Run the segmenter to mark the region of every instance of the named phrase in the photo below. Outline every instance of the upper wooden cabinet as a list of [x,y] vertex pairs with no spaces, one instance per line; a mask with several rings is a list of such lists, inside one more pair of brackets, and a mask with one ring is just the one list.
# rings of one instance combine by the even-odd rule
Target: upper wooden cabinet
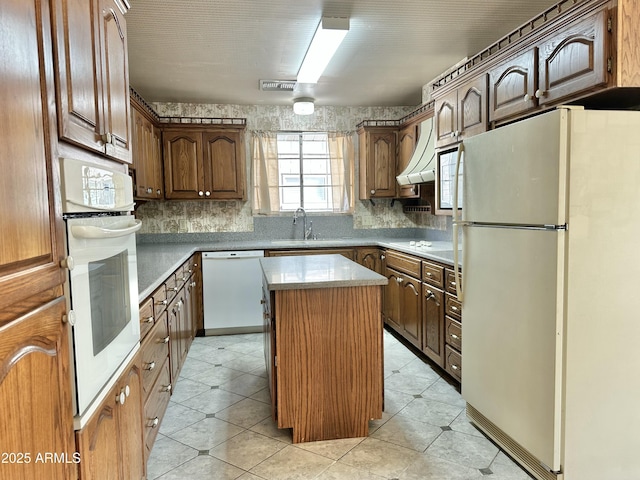
[[146,199],[162,199],[164,195],[164,187],[162,167],[161,147],[162,143],[160,130],[147,115],[144,109],[133,100],[131,104],[132,144],[132,165],[135,172],[134,192],[135,198]]
[[163,133],[163,148],[165,183],[165,197],[171,199],[246,199],[245,177],[244,130],[237,128],[225,128],[198,130],[190,128],[166,128]]
[[490,100],[489,117],[491,122],[517,115],[533,108],[537,105],[535,94],[537,83],[537,47],[531,49],[508,60],[489,71]]
[[[398,143],[396,175],[402,173],[408,165],[413,155],[417,143],[419,132],[419,124],[415,122],[401,128],[398,133]],[[397,184],[396,198],[418,198],[420,195],[420,185],[401,185]]]
[[397,129],[393,127],[363,127],[358,131],[359,139],[359,151],[360,179],[359,198],[362,200],[378,198],[394,198],[396,194],[396,145]]
[[443,147],[458,142],[470,136],[486,131],[487,127],[487,76],[483,74],[440,97],[435,95],[435,128],[436,134],[435,147]]
[[574,99],[580,95],[607,85],[611,68],[610,59],[608,59],[609,43],[608,25],[610,21],[609,11],[603,10],[595,14],[569,24],[565,27],[539,40],[536,45],[524,52],[510,58],[489,71],[490,83],[490,122],[497,122],[508,120],[535,108],[559,103],[565,100]]
[[538,84],[534,94],[540,104],[555,103],[579,92],[588,90],[606,84],[608,80],[608,35],[607,31],[608,11],[602,11],[597,14],[571,25],[538,45]]
[[640,16],[640,3],[636,0],[589,0],[571,1],[563,0],[538,15],[434,81],[436,88],[432,95],[442,103],[436,105],[436,116],[441,118],[437,147],[442,147],[448,144],[443,138],[456,132],[453,125],[455,97],[447,98],[450,92],[468,78],[489,73],[489,122],[491,128],[564,103],[578,104],[590,108],[624,109],[637,107],[640,84],[640,31],[637,27],[637,20]]
[[48,19],[49,2],[32,0],[6,0],[0,4],[0,25],[2,33],[2,47],[0,51],[0,84],[0,130],[2,134],[0,145],[0,167],[3,179],[0,191],[0,229],[2,236],[0,243],[0,312],[10,313],[8,307],[15,309],[17,303],[64,282],[65,274],[58,264],[64,254],[64,245],[61,235],[64,226],[60,217],[56,217],[53,176],[53,147],[49,133],[53,121],[50,106],[54,91],[53,80],[49,22],[41,22]]
[[97,0],[79,1],[52,0],[54,5],[53,22],[56,62],[56,91],[58,111],[58,129],[60,138],[122,162],[130,163],[130,130],[128,68],[125,13],[129,7],[121,0]]

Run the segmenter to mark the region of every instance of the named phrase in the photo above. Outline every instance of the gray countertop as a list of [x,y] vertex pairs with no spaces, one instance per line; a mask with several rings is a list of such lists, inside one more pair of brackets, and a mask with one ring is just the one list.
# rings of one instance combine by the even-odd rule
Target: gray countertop
[[409,240],[404,241],[400,239],[359,239],[313,240],[306,241],[296,240],[244,241],[204,243],[143,243],[137,245],[137,264],[139,300],[143,302],[165,279],[171,273],[198,251],[257,250],[354,247],[361,246],[375,246],[390,248],[423,258],[433,260],[450,265],[453,265],[453,250],[450,242],[434,242],[433,248],[426,250],[421,250],[405,245]]
[[388,282],[387,278],[365,267],[354,262],[339,254],[329,254],[325,255],[309,255],[270,257],[260,259],[267,289],[271,291],[278,290],[292,290],[322,288],[368,286],[386,285]]

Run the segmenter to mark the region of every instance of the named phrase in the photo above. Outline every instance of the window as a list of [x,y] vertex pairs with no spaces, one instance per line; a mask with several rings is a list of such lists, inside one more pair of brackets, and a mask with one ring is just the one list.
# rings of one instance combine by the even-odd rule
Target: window
[[343,213],[351,213],[353,209],[353,146],[352,134],[338,134],[323,132],[280,132],[273,134],[255,131],[253,145],[253,161],[254,213],[272,214],[282,212],[292,212],[301,207],[308,211]]
[[277,138],[278,164],[280,196],[280,211],[294,211],[300,207],[313,211],[333,211],[332,192],[333,188],[329,155],[328,138],[326,133],[278,133]]

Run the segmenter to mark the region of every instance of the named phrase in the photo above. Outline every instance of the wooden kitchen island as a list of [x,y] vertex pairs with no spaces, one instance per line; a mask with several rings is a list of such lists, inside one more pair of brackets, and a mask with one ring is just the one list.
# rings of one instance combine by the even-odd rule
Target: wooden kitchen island
[[292,428],[293,443],[368,436],[368,420],[381,418],[383,399],[383,323],[381,315],[381,286],[387,283],[386,278],[339,255],[323,255],[269,257],[261,259],[263,274],[263,296],[265,327],[265,358],[271,395],[272,415],[279,428]]

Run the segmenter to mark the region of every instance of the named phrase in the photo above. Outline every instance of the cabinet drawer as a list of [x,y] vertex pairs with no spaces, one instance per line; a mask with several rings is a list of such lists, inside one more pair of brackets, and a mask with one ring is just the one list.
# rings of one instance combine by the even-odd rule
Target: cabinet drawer
[[[446,291],[456,296],[457,294],[455,276],[455,274],[453,270],[447,268],[445,271],[445,285],[444,287]],[[459,281],[462,282],[462,273],[459,276]]]
[[145,404],[144,411],[144,431],[145,453],[145,462],[147,461],[157,435],[171,395],[169,362],[168,358],[161,367],[159,376],[154,384],[150,395]]
[[445,340],[447,344],[451,346],[460,351],[461,350],[462,336],[462,324],[450,317],[446,316],[445,319]]
[[176,277],[175,272],[167,278],[165,282],[166,294],[168,302],[170,303],[180,289]]
[[145,400],[149,395],[154,383],[160,373],[161,368],[169,353],[169,336],[166,318],[168,312],[164,312],[158,320],[149,334],[143,342],[141,347],[142,367],[143,371],[142,375],[143,391]]
[[150,297],[144,301],[139,307],[140,333],[140,339],[143,340],[147,334],[152,328],[154,324],[154,316],[153,299],[154,298]]
[[169,302],[167,298],[166,287],[164,283],[154,291],[152,295],[154,310],[154,314],[155,318],[159,318],[161,314],[165,311],[167,306]]
[[386,257],[386,266],[408,274],[416,278],[421,278],[421,260],[415,257],[394,251],[388,250]]
[[462,309],[461,304],[453,295],[447,293],[445,301],[445,314],[451,316],[458,320],[461,320],[462,313]]
[[449,345],[445,345],[445,370],[451,374],[455,378],[459,381],[461,381],[462,373],[462,365],[461,354],[455,350]]
[[440,265],[425,261],[422,261],[422,279],[426,282],[433,286],[441,288],[443,287],[444,267],[440,266]]

